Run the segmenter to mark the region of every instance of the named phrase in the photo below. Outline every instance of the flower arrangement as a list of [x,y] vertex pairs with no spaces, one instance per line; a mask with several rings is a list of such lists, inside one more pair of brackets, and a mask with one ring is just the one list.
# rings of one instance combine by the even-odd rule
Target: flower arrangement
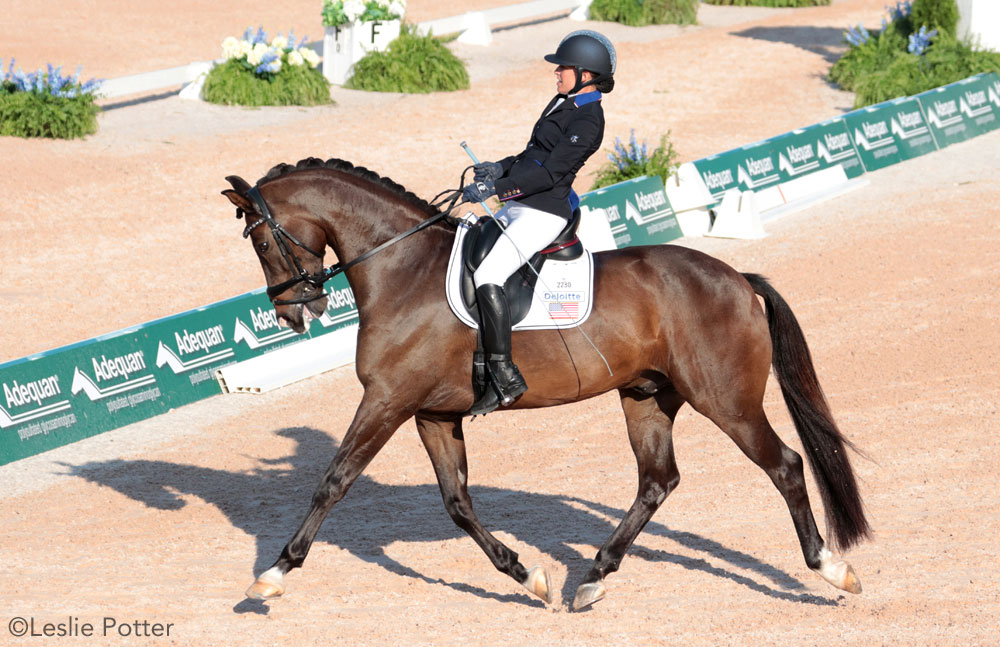
[[860,25],[845,32],[844,39],[851,47],[832,67],[828,78],[843,88],[856,93],[855,104],[858,108],[903,96],[912,95],[960,80],[981,72],[1000,71],[1000,53],[976,50],[956,38],[957,8],[954,0],[898,0],[888,7],[879,31],[869,31]]
[[284,65],[295,67],[306,65],[316,69],[322,59],[311,49],[306,46],[307,37],[303,38],[296,47],[294,31],[290,30],[287,37],[278,34],[274,39],[268,42],[267,34],[260,26],[255,34],[251,28],[247,28],[241,41],[231,36],[222,41],[222,49],[226,60],[234,60],[259,78],[273,81]]
[[24,137],[76,138],[97,132],[96,116],[100,109],[95,103],[101,81],[96,79],[80,82],[81,67],[71,76],[62,76],[62,67],[56,67],[51,64],[28,75],[19,68],[15,71],[13,58],[5,72],[0,64],[0,134]]
[[659,146],[650,154],[645,140],[640,146],[636,140],[634,128],[632,129],[628,145],[624,145],[616,136],[614,151],[607,156],[610,161],[598,170],[592,190],[604,187],[638,177],[658,175],[666,182],[668,177],[676,171],[678,154],[669,140],[669,132],[661,137]]
[[209,102],[233,105],[259,106],[268,105],[313,105],[331,102],[329,95],[329,84],[318,68],[321,59],[307,44],[307,37],[296,43],[294,32],[290,30],[287,36],[280,34],[270,40],[262,27],[255,31],[249,27],[240,39],[231,36],[221,41],[225,61],[214,67],[207,76],[202,91],[202,98]]
[[336,27],[357,22],[385,21],[402,19],[406,10],[406,0],[325,0],[322,12],[323,25],[327,27]]

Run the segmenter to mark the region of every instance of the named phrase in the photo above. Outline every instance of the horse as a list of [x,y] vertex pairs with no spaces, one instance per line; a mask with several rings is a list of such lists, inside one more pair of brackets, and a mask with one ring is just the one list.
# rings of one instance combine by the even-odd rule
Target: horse
[[[600,549],[575,594],[571,609],[579,611],[606,597],[605,577],[615,572],[637,536],[680,481],[672,440],[672,424],[685,402],[718,426],[771,480],[787,504],[807,567],[838,589],[860,594],[861,582],[851,565],[837,556],[872,535],[847,449],[858,450],[838,429],[816,374],[805,337],[789,305],[763,276],[738,271],[705,253],[675,245],[632,247],[594,253],[594,307],[582,331],[534,330],[513,333],[513,355],[530,388],[510,409],[529,409],[576,402],[617,389],[638,471],[638,492],[627,513]],[[444,289],[447,264],[456,226],[447,213],[387,178],[343,160],[307,158],[294,165],[277,164],[252,187],[238,175],[225,178],[232,187],[221,192],[236,206],[260,263],[279,322],[300,333],[325,311],[324,280],[343,270],[354,293],[359,317],[355,368],[364,392],[343,442],[317,486],[305,518],[274,564],[245,591],[248,598],[267,601],[285,593],[285,574],[301,566],[325,517],[399,427],[411,417],[432,463],[446,510],[455,524],[471,536],[494,565],[547,604],[552,604],[552,583],[544,567],[525,568],[516,553],[490,533],[478,519],[468,492],[463,420],[473,403],[472,360],[478,336],[449,310]],[[821,495],[832,540],[828,548],[815,523],[806,488],[802,458],[776,435],[763,410],[765,386],[772,365]],[[326,268],[322,262],[328,247],[341,262]]]

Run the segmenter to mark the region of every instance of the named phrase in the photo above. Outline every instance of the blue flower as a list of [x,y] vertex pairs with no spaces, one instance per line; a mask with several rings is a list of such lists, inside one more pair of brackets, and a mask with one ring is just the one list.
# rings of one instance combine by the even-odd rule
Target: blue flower
[[932,39],[937,35],[937,30],[932,30],[928,33],[926,25],[921,27],[919,31],[910,35],[909,38],[908,51],[918,56],[922,55],[930,44]]
[[901,1],[897,1],[895,7],[886,7],[894,23],[910,16],[912,9],[912,2],[909,0],[903,0]]
[[844,34],[845,40],[853,46],[858,47],[867,42],[870,38],[870,33],[859,23],[856,27],[849,30]]
[[266,33],[260,25],[254,37],[253,44],[262,43],[267,44],[267,38]]

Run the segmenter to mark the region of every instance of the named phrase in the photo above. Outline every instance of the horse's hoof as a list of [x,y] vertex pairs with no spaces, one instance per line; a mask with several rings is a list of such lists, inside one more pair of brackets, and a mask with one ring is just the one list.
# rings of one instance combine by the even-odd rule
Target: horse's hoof
[[862,591],[861,583],[853,568],[848,563],[844,562],[843,563],[846,569],[840,588],[848,592],[855,594],[860,594]]
[[546,570],[541,567],[537,566],[530,569],[524,582],[524,587],[548,604],[551,604],[551,584],[549,576]]
[[246,590],[245,594],[247,598],[258,600],[268,600],[278,598],[284,593],[285,589],[283,583],[283,574],[276,568],[272,568],[260,575],[250,587]]
[[844,561],[834,561],[832,553],[824,548],[821,554],[821,566],[815,570],[820,576],[832,585],[839,589],[855,594],[860,594],[862,590],[861,582],[851,565]]
[[575,611],[579,611],[599,601],[605,597],[606,591],[602,581],[584,584],[579,587],[573,602],[572,609]]

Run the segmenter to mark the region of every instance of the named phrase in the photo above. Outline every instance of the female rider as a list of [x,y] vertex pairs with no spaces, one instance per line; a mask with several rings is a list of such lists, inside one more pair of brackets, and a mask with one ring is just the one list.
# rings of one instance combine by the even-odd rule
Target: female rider
[[528,388],[511,356],[511,327],[509,307],[502,287],[508,278],[535,254],[549,245],[565,227],[580,201],[571,188],[576,174],[590,156],[600,148],[604,131],[604,118],[600,97],[613,89],[616,55],[614,47],[606,37],[594,31],[580,30],[565,36],[554,54],[545,55],[545,60],[556,64],[557,92],[533,127],[531,137],[524,151],[496,162],[486,162],[475,165],[475,182],[464,187],[463,196],[467,202],[481,202],[495,194],[504,205],[496,217],[505,231],[475,272],[474,279],[487,362],[487,374],[492,385],[470,410],[471,415],[481,415],[510,404]]

